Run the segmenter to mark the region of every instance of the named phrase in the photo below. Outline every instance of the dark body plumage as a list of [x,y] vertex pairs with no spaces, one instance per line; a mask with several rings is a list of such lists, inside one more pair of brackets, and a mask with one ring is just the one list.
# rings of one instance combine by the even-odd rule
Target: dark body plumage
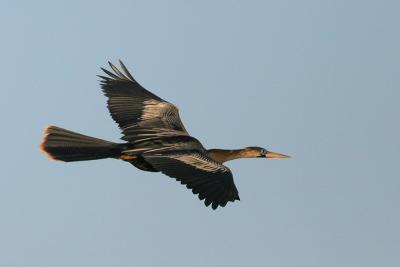
[[224,206],[230,201],[239,200],[238,191],[234,183],[231,171],[221,163],[230,160],[245,157],[266,157],[267,150],[257,147],[252,147],[240,150],[206,150],[201,143],[187,132],[180,119],[177,107],[143,88],[132,76],[121,61],[122,72],[109,62],[113,72],[102,69],[108,76],[100,76],[102,90],[108,99],[107,104],[111,115],[122,131],[122,138],[126,143],[118,144],[79,134],[54,126],[49,126],[46,130],[46,135],[41,144],[41,148],[53,159],[69,162],[74,161],[114,158],[124,160],[144,171],[161,172],[181,182],[195,194],[199,194],[200,200],[205,200],[205,204],[215,209],[219,206]]

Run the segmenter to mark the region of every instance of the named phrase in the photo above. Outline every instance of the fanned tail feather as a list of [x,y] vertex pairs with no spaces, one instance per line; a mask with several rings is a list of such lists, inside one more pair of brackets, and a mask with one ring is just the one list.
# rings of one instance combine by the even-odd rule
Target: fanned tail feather
[[68,162],[100,159],[109,158],[118,158],[121,154],[121,146],[118,144],[100,139],[84,135],[61,128],[54,126],[48,126],[45,130],[45,136],[40,145],[40,149],[47,154],[49,158],[56,160]]

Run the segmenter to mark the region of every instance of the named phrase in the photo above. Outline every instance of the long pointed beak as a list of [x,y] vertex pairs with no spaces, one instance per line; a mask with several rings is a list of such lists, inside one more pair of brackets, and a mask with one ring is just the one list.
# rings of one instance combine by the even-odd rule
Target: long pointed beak
[[269,152],[271,151],[267,152],[267,154],[265,154],[265,157],[268,158],[290,158],[290,156],[286,155],[273,152]]

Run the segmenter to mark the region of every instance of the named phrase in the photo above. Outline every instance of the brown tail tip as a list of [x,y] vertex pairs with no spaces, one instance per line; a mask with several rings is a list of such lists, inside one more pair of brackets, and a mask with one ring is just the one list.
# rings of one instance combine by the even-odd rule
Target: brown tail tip
[[39,149],[51,160],[54,160],[59,161],[51,155],[49,151],[47,150],[46,145],[46,144],[48,140],[48,136],[51,132],[51,128],[55,126],[50,125],[46,127],[44,131],[44,136],[41,141],[39,145]]

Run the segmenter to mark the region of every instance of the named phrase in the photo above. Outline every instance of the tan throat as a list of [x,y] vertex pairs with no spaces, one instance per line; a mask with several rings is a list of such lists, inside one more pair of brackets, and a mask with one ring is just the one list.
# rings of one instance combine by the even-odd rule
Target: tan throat
[[232,150],[214,149],[209,149],[211,150],[207,150],[207,155],[212,159],[221,164],[228,161],[241,158],[251,158],[255,157],[254,153],[252,153],[243,149]]

